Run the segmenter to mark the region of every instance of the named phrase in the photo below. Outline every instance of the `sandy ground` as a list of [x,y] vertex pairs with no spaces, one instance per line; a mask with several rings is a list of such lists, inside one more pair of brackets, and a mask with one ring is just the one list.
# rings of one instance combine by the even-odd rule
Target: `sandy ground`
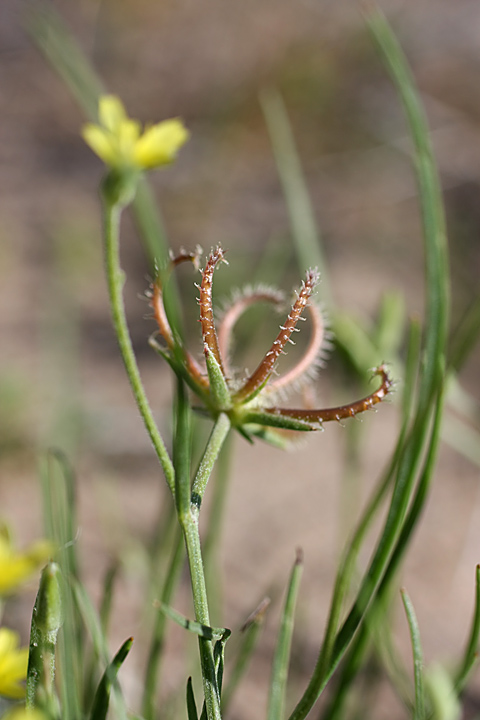
[[[370,45],[355,3],[263,1],[255,2],[122,2],[56,3],[110,89],[122,96],[131,112],[143,119],[183,116],[193,134],[177,165],[152,179],[173,246],[222,243],[230,252],[231,267],[219,281],[219,294],[249,274],[267,240],[283,242],[288,254],[288,220],[256,93],[272,82],[284,92],[326,250],[334,297],[339,306],[365,320],[374,316],[383,291],[394,288],[406,294],[409,313],[422,311],[422,254],[414,182],[406,157],[406,132],[394,94]],[[78,136],[83,115],[25,33],[29,5],[7,0],[0,6],[0,299],[2,430],[0,465],[0,514],[11,522],[22,543],[41,533],[36,449],[55,443],[68,449],[78,473],[82,556],[88,585],[96,598],[103,571],[120,546],[126,557],[122,591],[115,610],[112,647],[139,631],[140,543],[151,536],[162,494],[159,472],[131,399],[111,331],[101,265],[99,209],[96,192],[102,168]],[[393,445],[398,418],[394,401],[364,421],[365,451],[352,489],[342,484],[346,429],[335,425],[309,439],[300,450],[286,454],[266,446],[237,440],[221,552],[225,625],[236,629],[267,590],[275,597],[260,650],[230,717],[236,720],[263,718],[266,701],[264,684],[273,648],[281,596],[297,546],[305,551],[305,568],[299,611],[297,651],[304,655],[295,683],[301,689],[313,666],[330,597],[335,564],[344,541],[347,524],[356,516]],[[457,319],[478,289],[479,266],[480,100],[478,85],[480,6],[468,1],[427,0],[420,4],[399,1],[379,3],[388,13],[411,62],[424,97],[444,187],[452,247],[453,319]],[[480,499],[478,468],[444,443],[433,489],[401,578],[416,606],[427,662],[455,660],[463,647],[473,606],[475,564],[480,561]],[[129,273],[128,310],[143,375],[163,427],[167,430],[171,378],[146,344],[153,326],[144,320],[145,304],[136,297],[145,289],[147,269],[130,218],[123,227],[123,262]],[[337,386],[339,359],[334,355],[318,382],[318,395],[323,405],[337,403],[345,391]],[[141,685],[142,651],[134,649],[123,679],[128,699],[134,704]],[[7,611],[7,617],[25,636],[32,591]],[[185,682],[172,637],[166,681],[167,691]],[[387,689],[380,692],[377,717],[406,717]],[[478,349],[462,374],[463,387],[475,397],[478,392]],[[409,660],[406,626],[398,605],[399,651]],[[298,280],[289,272],[279,280],[287,291]],[[480,699],[473,688],[467,703],[479,709]],[[193,315],[196,311],[192,294],[184,290]]]

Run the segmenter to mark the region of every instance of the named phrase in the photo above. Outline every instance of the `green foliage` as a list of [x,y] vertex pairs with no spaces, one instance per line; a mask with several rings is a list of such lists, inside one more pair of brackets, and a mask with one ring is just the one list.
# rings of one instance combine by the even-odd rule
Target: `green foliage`
[[[314,263],[322,270],[324,300],[329,306],[336,337],[350,374],[364,379],[367,368],[389,361],[405,382],[400,404],[400,427],[392,457],[382,473],[339,561],[323,637],[311,678],[288,715],[290,657],[302,565],[298,556],[290,577],[273,660],[267,719],[304,720],[328,687],[330,694],[321,711],[324,719],[343,718],[356,681],[373,656],[386,650],[378,639],[390,622],[389,613],[397,588],[398,573],[420,521],[434,474],[446,393],[480,333],[479,304],[475,300],[447,347],[449,329],[449,274],[443,205],[427,124],[406,59],[384,17],[374,9],[367,12],[366,21],[403,106],[413,146],[412,154],[422,215],[425,264],[425,317],[406,322],[404,298],[393,292],[381,299],[377,321],[369,326],[335,305],[319,232],[282,98],[272,89],[261,98],[288,210],[295,253],[302,271]],[[167,717],[162,699],[161,671],[168,618],[197,637],[199,650],[198,673],[186,681],[186,709],[188,720],[198,720],[197,703],[200,676],[204,695],[200,720],[222,720],[256,649],[267,602],[251,616],[242,633],[232,633],[240,645],[231,662],[225,655],[230,630],[211,626],[212,587],[219,584],[218,551],[229,471],[229,446],[232,426],[250,441],[259,437],[280,446],[296,431],[317,430],[322,420],[283,409],[261,403],[262,394],[268,395],[274,367],[268,364],[269,352],[244,387],[235,386],[222,364],[211,307],[212,255],[210,284],[202,286],[201,315],[207,372],[201,373],[180,339],[181,303],[174,284],[168,290],[159,327],[166,344],[158,348],[176,376],[172,454],[160,432],[145,391],[129,331],[123,297],[126,276],[120,264],[120,234],[125,197],[103,192],[105,268],[114,330],[135,401],[170,491],[164,524],[149,557],[149,588],[159,602],[151,618],[149,649],[141,710],[144,720]],[[27,707],[40,709],[49,720],[104,720],[109,712],[119,720],[130,717],[117,676],[133,644],[129,637],[112,659],[108,644],[109,619],[119,565],[115,562],[106,578],[100,612],[96,609],[85,588],[77,555],[75,477],[63,453],[48,453],[41,466],[46,535],[58,550],[43,573],[33,615],[27,686]],[[475,612],[465,652],[455,673],[430,674],[425,670],[418,625],[409,595],[402,593],[413,649],[414,677],[405,693],[405,672],[391,672],[391,678],[413,719],[441,718],[442,698],[454,695],[447,714],[453,718],[476,659],[480,630],[480,572],[477,567]],[[71,37],[50,9],[31,15],[31,30],[38,44],[90,118],[94,118],[101,85]],[[186,257],[169,260],[168,243],[145,176],[139,174],[129,191],[148,262],[157,269],[161,284],[169,262],[174,265]],[[189,569],[194,617],[191,621],[172,609],[184,567]],[[310,297],[317,274],[310,272],[286,321],[290,335]],[[190,389],[204,402],[200,411],[214,423],[202,449]],[[375,522],[379,529],[367,569],[359,571],[358,557]],[[203,544],[198,529],[206,492],[211,490],[213,495]],[[358,402],[325,411],[335,420],[355,416]],[[352,463],[361,456],[364,433],[350,437]],[[365,409],[384,398],[391,386],[385,380],[385,393],[364,399]],[[289,340],[284,325],[270,352]],[[185,703],[185,677],[181,681],[181,701]],[[215,469],[219,470],[215,483],[210,483]]]

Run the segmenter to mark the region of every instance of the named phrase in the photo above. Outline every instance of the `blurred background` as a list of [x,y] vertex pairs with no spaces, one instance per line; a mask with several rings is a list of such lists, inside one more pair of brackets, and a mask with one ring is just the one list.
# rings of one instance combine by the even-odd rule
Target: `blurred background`
[[[276,284],[288,292],[299,283],[288,215],[259,94],[272,87],[281,93],[288,113],[326,257],[331,294],[337,306],[368,328],[376,316],[383,292],[394,289],[405,295],[408,314],[423,312],[423,254],[415,183],[410,164],[407,133],[398,99],[372,44],[357,2],[264,0],[254,2],[167,0],[83,0],[53,4],[108,88],[122,98],[130,114],[146,122],[182,116],[192,135],[175,165],[150,177],[169,241],[173,248],[224,245],[230,264],[217,273],[214,295],[219,301],[235,287],[253,279]],[[141,691],[142,633],[139,592],[144,572],[143,544],[152,537],[164,493],[163,480],[133,403],[111,328],[101,257],[101,218],[97,190],[103,170],[78,133],[85,117],[32,38],[32,14],[39,4],[5,0],[0,5],[0,508],[22,544],[42,534],[37,468],[39,451],[52,445],[66,451],[77,474],[80,512],[79,544],[87,586],[97,598],[102,576],[112,558],[121,555],[124,569],[115,603],[112,648],[132,633],[138,641],[122,672],[125,690],[133,706]],[[265,687],[283,589],[298,546],[305,551],[305,569],[298,613],[295,684],[300,691],[313,668],[328,605],[335,566],[352,523],[392,449],[398,418],[394,401],[363,420],[363,452],[354,477],[345,478],[344,461],[350,430],[336,425],[314,435],[291,454],[236,438],[221,556],[224,610],[216,622],[237,629],[267,591],[273,599],[262,642],[230,717],[240,719],[264,716]],[[471,0],[394,0],[380,2],[412,66],[427,112],[444,191],[450,237],[452,282],[452,318],[454,325],[477,294],[480,263],[480,4]],[[454,423],[446,427],[432,494],[402,576],[417,611],[427,662],[453,660],[464,646],[473,607],[475,566],[480,560],[480,502],[478,444],[458,452],[462,434]],[[131,329],[145,382],[162,427],[169,438],[171,376],[147,343],[154,328],[143,299],[149,269],[131,214],[122,226],[122,259],[128,275],[126,294]],[[363,388],[351,380],[335,350],[315,386],[321,407],[354,399]],[[180,281],[191,330],[191,348],[199,347],[193,271],[182,269]],[[173,634],[164,685],[167,696],[186,681]],[[8,621],[27,638],[33,590],[8,609]],[[480,396],[478,348],[461,374],[462,387],[474,398]],[[382,684],[376,702],[379,717],[406,717],[392,692]],[[398,603],[399,650],[410,663],[408,632]],[[479,681],[468,694],[466,710],[480,708]],[[252,365],[269,347],[258,342],[249,356]],[[180,597],[177,606],[188,614],[188,601]]]

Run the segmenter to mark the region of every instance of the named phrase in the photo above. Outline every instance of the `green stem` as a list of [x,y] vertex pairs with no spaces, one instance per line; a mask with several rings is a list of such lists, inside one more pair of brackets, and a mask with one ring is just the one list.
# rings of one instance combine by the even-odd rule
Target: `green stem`
[[[198,527],[198,519],[191,510],[187,515],[180,519],[184,534],[191,577],[192,591],[196,621],[203,625],[210,626],[210,621],[205,579]],[[205,702],[208,720],[221,720],[220,700],[216,677],[213,647],[212,641],[199,636],[199,645]]]
[[[198,494],[193,495],[190,484],[191,436],[190,410],[184,382],[179,378],[177,383],[176,428],[174,443],[175,480],[176,492],[176,505],[178,517],[184,536],[190,572],[195,616],[196,621],[202,625],[210,626],[210,621],[205,576],[198,525],[200,504],[209,478],[230,426],[230,421],[226,415],[220,414],[210,436],[197,472],[193,485]],[[220,696],[215,669],[214,647],[211,640],[200,636],[199,644],[206,712],[208,720],[221,720]]]
[[120,265],[119,250],[119,227],[122,208],[119,204],[113,204],[104,197],[104,218],[105,260],[108,288],[114,328],[127,374],[135,399],[138,408],[159,460],[161,464],[168,484],[173,494],[175,490],[174,469],[161,436],[156,425],[141,379],[128,328],[123,297],[123,288],[125,277]]
[[220,413],[214,426],[198,468],[192,487],[192,504],[199,508],[205,492],[206,486],[210,477],[216,460],[230,429],[231,425],[229,417],[224,413]]

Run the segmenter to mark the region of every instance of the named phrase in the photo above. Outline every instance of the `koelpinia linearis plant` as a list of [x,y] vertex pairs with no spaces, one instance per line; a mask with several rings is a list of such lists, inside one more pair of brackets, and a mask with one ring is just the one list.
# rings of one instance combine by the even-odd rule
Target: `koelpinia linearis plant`
[[[250,441],[256,436],[280,444],[286,444],[282,432],[321,430],[325,422],[355,417],[383,400],[393,386],[384,364],[373,370],[382,379],[379,388],[365,398],[346,405],[321,409],[288,409],[276,404],[278,397],[315,377],[328,339],[324,318],[313,296],[320,277],[316,269],[308,270],[285,321],[264,357],[251,375],[238,379],[231,371],[228,353],[232,331],[236,321],[251,304],[262,301],[279,305],[281,298],[280,292],[266,288],[255,289],[238,296],[224,316],[217,337],[212,298],[214,273],[219,264],[226,261],[223,249],[219,246],[211,252],[202,271],[199,286],[199,312],[205,362],[203,367],[188,350],[170,321],[164,304],[164,284],[169,273],[181,263],[190,261],[198,268],[201,250],[190,253],[182,251],[159,272],[151,288],[149,298],[163,343],[152,337],[151,344],[167,360],[177,377],[176,428],[171,459],[154,419],[144,390],[129,333],[123,299],[124,274],[120,266],[119,251],[120,218],[123,208],[132,201],[140,175],[144,170],[170,162],[188,135],[179,121],[165,121],[142,132],[139,123],[127,117],[121,102],[112,95],[100,99],[99,111],[100,125],[90,124],[84,128],[84,139],[110,168],[103,183],[102,199],[104,207],[106,268],[113,322],[127,374],[140,412],[164,471],[168,485],[173,495],[179,523],[183,532],[191,578],[195,619],[203,627],[211,626],[198,524],[202,500],[216,459],[231,427]],[[199,641],[206,712],[208,720],[218,720],[221,716],[217,660],[218,654],[209,635],[199,635]],[[191,404],[186,385],[202,402],[201,411],[213,419],[214,425],[195,477],[191,473]],[[301,329],[297,325],[309,316],[311,323],[311,338],[299,362],[283,376],[276,376],[277,362],[295,333]]]

